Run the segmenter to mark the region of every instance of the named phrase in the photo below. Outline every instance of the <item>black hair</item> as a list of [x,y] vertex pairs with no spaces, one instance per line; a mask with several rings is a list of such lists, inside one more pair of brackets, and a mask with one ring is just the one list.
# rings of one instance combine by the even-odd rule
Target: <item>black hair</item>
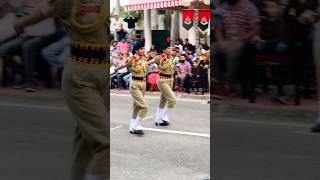
[[132,53],[133,54],[137,53],[135,52],[142,48],[144,47],[144,43],[140,42],[138,42],[134,47]]
[[162,47],[162,50],[164,50],[169,47],[170,47],[170,43],[164,43]]

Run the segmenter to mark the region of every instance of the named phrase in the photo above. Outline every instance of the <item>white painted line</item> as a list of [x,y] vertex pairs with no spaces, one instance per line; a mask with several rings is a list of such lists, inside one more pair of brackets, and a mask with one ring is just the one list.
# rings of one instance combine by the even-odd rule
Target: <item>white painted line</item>
[[161,129],[149,128],[144,127],[141,129],[146,130],[158,132],[162,132],[176,134],[188,135],[192,136],[196,136],[210,138],[210,135],[208,134],[198,133],[186,132],[182,131],[166,130]]
[[0,103],[0,106],[9,106],[14,107],[25,108],[29,108],[44,109],[50,109],[57,110],[68,111],[70,110],[66,107],[49,106],[45,106],[33,105],[21,104],[7,103]]
[[114,130],[122,127],[122,125],[121,125],[114,127],[109,130],[112,131]]
[[294,131],[294,133],[299,134],[307,135],[320,136],[320,134],[318,133],[313,133],[309,131]]
[[153,118],[153,116],[150,116],[143,119],[144,120],[145,120]]
[[[177,98],[177,101],[182,101],[191,102],[195,102],[206,103],[206,101],[197,99],[183,99],[179,98],[179,95]],[[116,94],[112,93],[109,95],[113,96],[124,97],[131,97],[131,95],[123,94]],[[158,99],[161,97],[159,96],[155,96],[157,97],[153,96],[145,96],[145,98],[150,99]]]
[[242,120],[236,119],[223,118],[219,117],[218,119],[213,119],[213,123],[218,122],[238,123],[246,123],[250,124],[265,125],[277,126],[296,127],[305,127],[307,128],[311,126],[302,122],[301,123],[289,122],[272,122],[268,121],[252,120],[246,120],[240,119]]

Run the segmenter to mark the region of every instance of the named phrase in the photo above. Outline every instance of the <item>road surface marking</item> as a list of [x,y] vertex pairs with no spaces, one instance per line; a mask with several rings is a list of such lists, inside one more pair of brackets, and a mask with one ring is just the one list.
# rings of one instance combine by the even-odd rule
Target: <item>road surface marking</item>
[[313,133],[309,131],[311,130],[306,131],[308,130],[301,130],[299,131],[295,131],[293,132],[297,134],[310,135],[319,136],[320,134],[318,133]]
[[[191,99],[185,99],[179,98],[179,95],[177,98],[178,102],[179,101],[194,102],[207,103],[205,100]],[[126,97],[131,97],[131,95],[123,94],[116,94],[112,93],[109,95],[113,96]],[[161,97],[159,96],[155,97],[153,96],[145,96],[145,98],[150,99],[158,99]]]
[[294,127],[309,127],[311,126],[304,123],[306,122],[297,123],[299,122],[287,122],[289,121],[283,122],[277,122],[254,120],[250,120],[236,119],[224,118],[220,116],[216,119],[213,116],[213,124],[214,124],[216,120],[216,122],[220,122],[237,123],[241,123],[254,124],[263,125],[280,126],[284,126],[289,127],[287,126]]
[[196,136],[210,138],[210,135],[208,134],[199,133],[187,132],[182,131],[166,130],[160,129],[150,128],[142,127],[143,130],[153,131],[157,132],[161,132],[175,134],[180,134],[185,135]]
[[114,127],[109,130],[112,131],[114,130],[122,127],[122,125],[121,125]]
[[143,119],[144,120],[145,120],[153,118],[153,116],[150,116]]

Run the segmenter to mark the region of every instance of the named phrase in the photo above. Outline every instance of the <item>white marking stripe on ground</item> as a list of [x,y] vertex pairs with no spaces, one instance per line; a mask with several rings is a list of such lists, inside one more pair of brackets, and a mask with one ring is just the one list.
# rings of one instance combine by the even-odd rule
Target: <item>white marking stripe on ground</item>
[[219,122],[238,123],[246,123],[251,124],[266,125],[277,126],[281,126],[290,127],[288,126],[295,127],[303,127],[310,128],[310,125],[306,124],[308,122],[304,122],[304,124],[301,123],[289,122],[273,122],[269,121],[253,120],[246,120],[240,119],[242,120],[236,119],[223,118],[222,120],[220,116],[219,119],[215,119],[214,121]]
[[122,125],[121,125],[114,127],[109,130],[112,131],[114,130],[122,127]]
[[6,103],[0,103],[0,106],[9,106],[13,107],[28,108],[46,109],[60,110],[64,111],[68,111],[69,109],[66,107],[49,106],[45,106],[33,105],[22,104]]
[[169,133],[176,134],[188,135],[192,136],[196,136],[210,138],[210,135],[208,134],[199,133],[187,132],[182,131],[166,130],[161,129],[149,128],[144,127],[141,129],[145,130],[159,132]]
[[[195,99],[182,99],[178,97],[177,98],[178,101],[194,102],[199,102],[207,104],[207,101],[203,100]],[[131,97],[131,95],[123,94],[116,94],[112,93],[109,95],[113,96],[126,97]],[[155,96],[157,97],[151,96],[145,96],[145,98],[150,99],[158,99],[161,97],[159,96]]]
[[308,129],[306,130],[294,131],[294,133],[299,134],[307,135],[320,136],[320,134],[318,133],[313,133],[309,131],[311,130]]
[[150,116],[143,119],[144,120],[145,120],[153,118],[153,116]]

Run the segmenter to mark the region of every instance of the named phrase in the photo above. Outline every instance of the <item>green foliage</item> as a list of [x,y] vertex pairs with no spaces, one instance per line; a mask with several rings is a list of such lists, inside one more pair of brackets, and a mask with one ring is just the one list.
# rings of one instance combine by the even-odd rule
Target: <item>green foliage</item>
[[125,12],[124,7],[121,6],[120,9],[120,16],[121,18],[125,18],[129,14],[133,15],[133,16],[138,18],[142,18],[143,12],[144,11],[135,11]]

